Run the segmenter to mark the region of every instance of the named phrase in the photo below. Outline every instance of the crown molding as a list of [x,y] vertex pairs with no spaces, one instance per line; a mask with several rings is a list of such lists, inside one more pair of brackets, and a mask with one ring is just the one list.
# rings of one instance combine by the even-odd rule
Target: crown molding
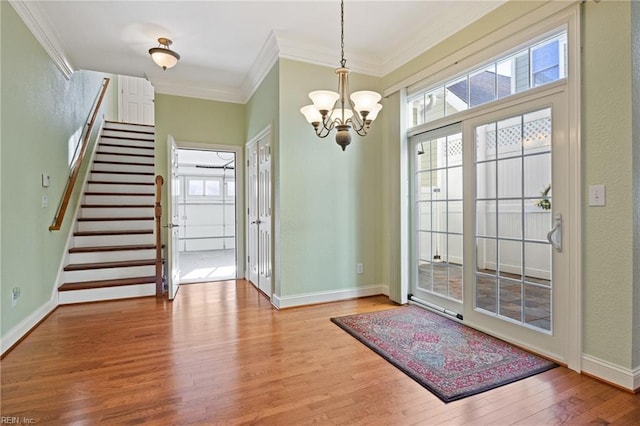
[[279,48],[277,38],[275,32],[271,31],[268,37],[251,67],[242,85],[242,95],[245,104],[250,99],[279,58]]
[[150,80],[154,87],[155,93],[178,96],[202,99],[223,102],[244,104],[246,101],[240,90],[226,89],[218,89],[202,86],[179,84],[181,85],[176,85]]
[[[272,31],[265,42],[242,85],[241,96],[244,103],[248,102],[278,59],[282,58],[334,68],[339,66],[335,50],[327,49],[313,49],[306,43],[285,38],[277,33],[277,31]],[[384,74],[380,62],[376,58],[359,55],[349,57],[348,67],[354,72],[381,78]]]
[[[338,68],[340,63],[337,49],[321,48],[311,46],[307,43],[278,36],[276,35],[279,52],[279,57],[334,68]],[[383,77],[384,73],[382,68],[382,64],[379,58],[369,55],[347,54],[347,67],[353,72],[376,77]]]
[[53,28],[50,24],[49,18],[38,2],[22,0],[8,0],[18,15],[65,77],[68,81],[74,70],[64,51],[60,42]]

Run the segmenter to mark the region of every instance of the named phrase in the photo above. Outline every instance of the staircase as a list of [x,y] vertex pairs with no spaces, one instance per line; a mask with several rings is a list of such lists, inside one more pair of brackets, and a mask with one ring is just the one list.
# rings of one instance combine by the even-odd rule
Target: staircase
[[65,304],[156,295],[156,248],[154,230],[155,187],[154,180],[154,126],[106,122],[103,128],[84,193],[68,251],[68,263],[64,266],[59,287],[59,304]]

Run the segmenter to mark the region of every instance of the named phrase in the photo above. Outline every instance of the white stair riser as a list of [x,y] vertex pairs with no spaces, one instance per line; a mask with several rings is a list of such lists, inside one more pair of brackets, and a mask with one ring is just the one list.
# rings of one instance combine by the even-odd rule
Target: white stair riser
[[156,253],[155,249],[148,250],[128,250],[108,251],[77,253],[69,253],[69,264],[91,263],[123,261],[127,260],[136,259],[144,260],[145,259],[155,259]]
[[86,191],[89,192],[104,192],[127,193],[146,193],[155,195],[155,187],[150,185],[134,185],[125,183],[117,184],[98,184],[88,183]]
[[141,195],[85,195],[84,198],[83,204],[117,204],[115,205],[124,204],[137,204],[152,205],[155,203],[155,199],[153,195],[139,196]]
[[141,175],[119,174],[102,173],[98,172],[92,171],[90,180],[97,181],[102,181],[124,183],[130,182],[147,183],[155,183],[155,175]]
[[[131,139],[136,141],[140,140],[143,142],[151,143],[154,142],[155,134],[143,133],[118,130],[104,129],[101,136],[108,136],[104,139],[117,140],[113,138],[125,138],[122,140],[127,140]],[[141,131],[147,132],[149,130],[143,129]]]
[[67,271],[63,271],[63,282],[67,283],[72,282],[78,282],[130,278],[155,275],[155,265],[150,266],[143,266],[131,267],[113,268]]
[[[142,157],[153,155],[153,149],[145,149],[140,147],[132,146],[110,146],[113,145],[106,142],[103,144],[98,145],[98,150],[96,151],[96,155],[101,154],[129,154],[138,155]],[[114,139],[118,145],[123,145],[118,143],[118,139]]]
[[150,172],[154,172],[154,164],[146,165],[117,164],[103,163],[94,163],[92,170],[93,172],[108,171],[113,171],[135,173],[143,172],[145,173]]
[[137,220],[115,221],[88,221],[90,222],[80,221],[77,224],[77,231],[100,231],[123,230],[153,229],[154,229],[155,223],[154,219],[149,220]]
[[102,288],[70,291],[63,291],[58,293],[58,301],[60,305],[68,304],[89,302],[93,301],[108,300],[131,298],[155,295],[155,283],[126,286]]
[[154,157],[148,157],[147,155],[148,153],[129,155],[119,155],[110,149],[111,150],[96,153],[95,161],[105,161],[120,162],[124,163],[129,162],[140,163],[152,165],[154,164]]
[[154,216],[154,207],[150,205],[149,207],[134,207],[112,208],[81,208],[80,217],[85,218],[124,217],[147,217]]
[[83,247],[106,246],[123,245],[146,244],[155,244],[155,238],[153,234],[136,234],[134,235],[108,235],[86,236],[73,236],[74,243],[74,247]]
[[[104,124],[105,129],[110,129],[127,130],[136,131],[153,132],[155,127],[149,126],[134,124],[114,122],[108,122]],[[131,134],[130,132],[127,133]]]
[[120,147],[107,146],[110,145],[123,145],[130,148],[138,150],[141,149],[147,153],[152,153],[156,143],[152,140],[123,139],[113,138],[107,138],[101,137],[99,144],[98,151],[104,150],[109,151],[118,150]]

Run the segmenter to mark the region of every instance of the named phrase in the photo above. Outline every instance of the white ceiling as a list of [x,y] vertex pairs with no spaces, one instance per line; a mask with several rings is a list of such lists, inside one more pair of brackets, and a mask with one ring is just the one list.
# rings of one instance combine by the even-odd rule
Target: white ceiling
[[[283,57],[337,67],[340,59],[340,4],[338,0],[237,1],[97,1],[11,0],[19,14],[25,19],[25,12],[41,34],[49,48],[73,69],[83,69],[148,78],[159,92],[235,102],[245,102],[278,57]],[[356,71],[378,76],[383,76],[502,4],[505,0],[425,0],[403,1],[345,0],[345,55],[348,67]],[[153,63],[147,52],[149,48],[157,46],[157,37],[167,37],[173,40],[172,48],[182,56],[175,68],[164,71]]]

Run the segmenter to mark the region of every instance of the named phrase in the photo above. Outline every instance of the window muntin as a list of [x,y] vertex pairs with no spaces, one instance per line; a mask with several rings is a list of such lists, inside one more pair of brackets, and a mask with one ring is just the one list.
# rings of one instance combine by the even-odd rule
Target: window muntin
[[235,197],[235,182],[229,178],[215,177],[187,177],[187,197],[192,198],[208,198],[219,199]]
[[407,101],[407,124],[409,128],[413,127],[472,108],[556,81],[567,77],[567,30],[563,31],[541,41],[536,41],[520,51],[503,56],[492,62],[453,79],[410,96]]

